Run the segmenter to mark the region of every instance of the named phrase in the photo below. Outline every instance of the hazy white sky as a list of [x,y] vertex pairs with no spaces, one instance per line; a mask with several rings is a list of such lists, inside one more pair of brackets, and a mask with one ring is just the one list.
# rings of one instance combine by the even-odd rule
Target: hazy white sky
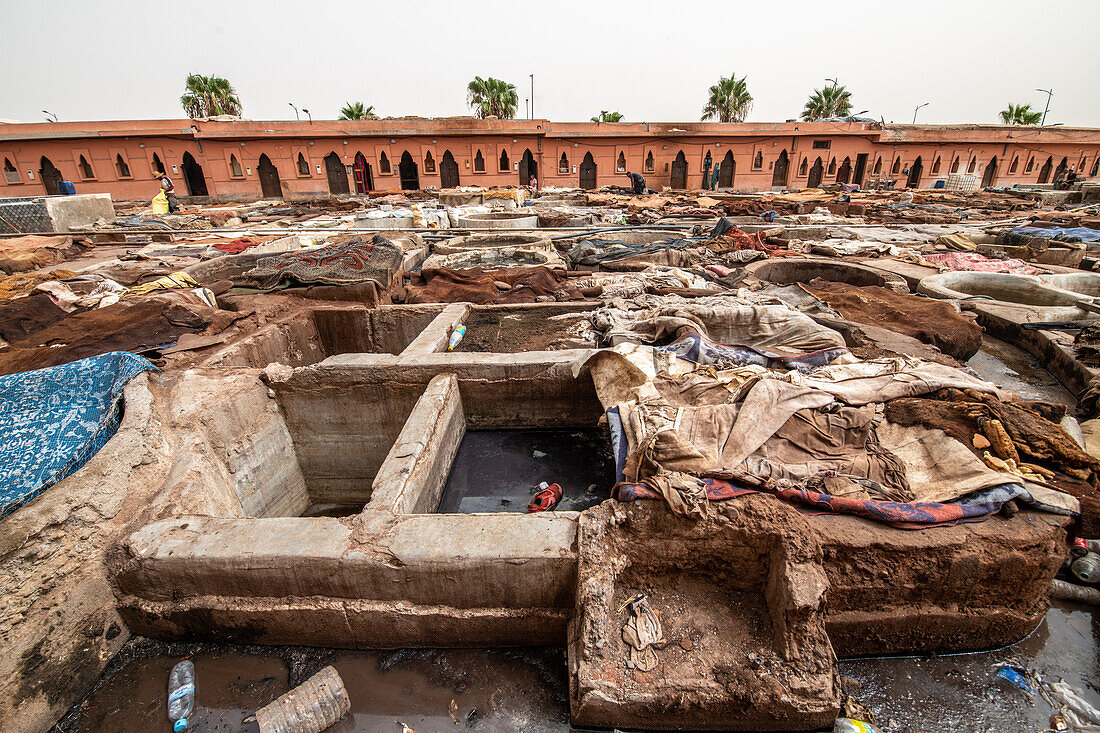
[[344,101],[361,100],[382,115],[444,116],[466,114],[465,86],[475,75],[500,77],[517,85],[522,118],[532,72],[535,76],[535,115],[560,121],[586,120],[603,109],[620,110],[628,121],[697,121],[711,84],[721,75],[746,75],[755,103],[748,121],[779,121],[797,116],[810,92],[835,76],[853,92],[854,109],[891,121],[911,122],[915,105],[926,102],[919,123],[994,122],[1006,102],[1030,103],[1041,111],[1047,98],[1034,88],[1054,88],[1048,123],[1100,126],[1100,1],[989,0],[696,2],[682,0],[611,2],[598,0],[449,2],[437,0],[335,2],[328,0],[141,0],[0,0],[5,37],[0,54],[0,118],[41,122],[45,108],[64,121],[183,117],[179,101],[187,72],[224,75],[237,87],[247,118],[294,119],[289,102],[310,109],[315,118],[335,118]]

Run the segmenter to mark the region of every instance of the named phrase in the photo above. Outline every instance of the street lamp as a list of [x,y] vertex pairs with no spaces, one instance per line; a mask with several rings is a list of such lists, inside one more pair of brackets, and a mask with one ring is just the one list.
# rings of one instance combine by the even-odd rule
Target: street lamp
[[305,108],[302,108],[302,112],[308,115],[306,116],[309,117],[309,123],[312,124],[312,118],[309,110]]
[[529,114],[533,120],[534,108],[534,77],[533,72],[530,76],[530,107]]
[[826,78],[825,81],[829,81],[833,83],[834,89],[838,84],[838,80],[836,79],[830,78]]
[[916,120],[918,111],[925,106],[929,106],[930,102],[926,102],[919,105],[915,107],[914,111],[913,120],[912,124],[916,125]]
[[296,117],[296,121],[300,121],[299,111],[297,107],[292,103],[288,102],[289,106],[290,106],[294,109]]
[[1045,126],[1045,119],[1050,106],[1051,98],[1053,94],[1053,90],[1048,90],[1036,88],[1036,90],[1048,94],[1048,99],[1044,111],[1041,122],[1041,126]]
[[[47,121],[52,122],[58,122],[57,116],[54,114],[46,110],[42,110],[43,113],[47,115]],[[51,115],[54,119],[48,119]]]

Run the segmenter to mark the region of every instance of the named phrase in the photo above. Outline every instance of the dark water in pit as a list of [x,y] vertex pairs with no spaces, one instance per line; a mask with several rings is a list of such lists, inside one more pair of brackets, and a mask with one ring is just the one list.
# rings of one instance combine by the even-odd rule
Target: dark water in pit
[[[257,729],[243,722],[251,713],[330,663],[341,673],[352,702],[352,714],[328,730],[337,733],[366,732],[401,733],[400,720],[419,733],[470,731],[501,733],[516,731],[561,732],[577,730],[569,725],[566,659],[562,649],[350,651],[284,647],[248,647],[157,643],[144,640],[128,645],[101,678],[96,689],[57,726],[59,733],[153,732],[169,730],[165,702],[168,672],[173,664],[188,653],[196,664],[197,704],[190,730],[232,733]],[[1100,617],[1085,606],[1057,601],[1035,632],[1019,643],[1001,651],[956,656],[840,661],[840,671],[850,692],[872,710],[883,733],[1040,732],[1047,727],[1051,710],[1040,698],[1032,703],[1022,691],[993,682],[999,663],[1018,663],[1053,679],[1062,677],[1083,691],[1092,704],[1100,704]],[[449,717],[450,700],[457,702],[459,725]]]
[[466,431],[451,469],[437,513],[525,512],[539,482],[557,483],[563,488],[563,497],[556,510],[582,510],[609,498],[614,479],[614,467],[609,434],[601,429],[567,431],[547,430]]

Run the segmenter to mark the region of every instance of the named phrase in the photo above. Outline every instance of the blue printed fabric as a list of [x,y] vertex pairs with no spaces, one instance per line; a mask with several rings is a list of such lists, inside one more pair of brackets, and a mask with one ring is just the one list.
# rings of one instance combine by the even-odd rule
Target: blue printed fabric
[[1014,228],[1007,234],[1006,241],[1010,244],[1022,243],[1026,237],[1047,238],[1057,241],[1078,242],[1095,242],[1100,241],[1100,230],[1082,227],[1053,227],[1047,228],[1022,226]]
[[658,353],[672,354],[694,363],[722,367],[749,365],[759,365],[770,369],[795,370],[801,373],[808,373],[820,367],[826,366],[842,355],[850,353],[846,347],[832,347],[796,356],[784,356],[763,350],[741,345],[720,344],[709,339],[696,332],[688,332],[669,345],[655,348]]
[[123,388],[136,374],[157,368],[146,359],[127,352],[112,352],[63,365],[0,377],[0,435],[4,436],[0,449],[0,517],[6,516],[80,468],[97,453],[116,431],[121,421]]

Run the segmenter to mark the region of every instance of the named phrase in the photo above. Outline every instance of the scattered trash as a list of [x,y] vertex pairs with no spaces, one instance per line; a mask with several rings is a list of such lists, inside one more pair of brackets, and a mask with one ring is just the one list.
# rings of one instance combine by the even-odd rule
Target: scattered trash
[[641,595],[628,603],[631,616],[624,625],[622,631],[622,637],[629,647],[627,666],[647,673],[657,666],[658,660],[654,645],[662,641],[663,633],[658,614],[649,606],[647,596]]
[[459,722],[456,714],[458,711],[458,706],[456,700],[452,698],[449,705],[449,714],[454,724],[458,726]]
[[466,327],[460,324],[453,329],[448,344],[448,351],[453,351],[461,342],[466,332]]
[[1069,728],[1064,716],[1056,713],[1050,717],[1050,730],[1055,731],[1067,731]]
[[327,666],[303,683],[257,711],[256,718],[261,733],[319,733],[333,725],[350,711],[351,703],[344,684],[337,671],[331,666]]
[[876,729],[869,724],[858,720],[847,718],[838,718],[834,726],[833,733],[878,733]]
[[185,659],[175,664],[170,673],[168,687],[168,714],[173,723],[173,731],[177,733],[186,729],[188,725],[188,716],[193,712],[195,696],[195,672],[193,662],[189,659]]
[[998,671],[996,675],[996,679],[1003,679],[1032,696],[1036,694],[1038,690],[1035,683],[1027,671],[1021,667],[1009,665],[1004,665]]
[[1075,537],[1071,549],[1071,554],[1075,557],[1081,557],[1089,553],[1088,541],[1082,537]]
[[1050,595],[1055,598],[1074,601],[1096,605],[1100,605],[1100,590],[1080,586],[1056,579],[1051,582]]
[[[1057,710],[1070,729],[1083,732],[1096,730],[1100,723],[1100,710],[1089,703],[1078,689],[1063,680],[1053,683],[1040,679],[1039,684],[1040,693],[1044,700]],[[1052,717],[1052,729],[1054,721]]]
[[528,513],[533,513],[551,510],[559,503],[562,497],[563,491],[560,485],[556,483],[550,484],[546,482],[541,482],[536,489],[538,489],[528,506]]
[[1093,552],[1088,553],[1074,560],[1071,566],[1071,571],[1076,578],[1082,582],[1090,584],[1100,582],[1100,554]]
[[402,726],[401,733],[415,733],[415,730],[407,725],[406,723],[399,721],[393,721]]
[[544,452],[539,450],[534,450],[531,455],[535,458],[542,458],[546,457],[547,453]]

